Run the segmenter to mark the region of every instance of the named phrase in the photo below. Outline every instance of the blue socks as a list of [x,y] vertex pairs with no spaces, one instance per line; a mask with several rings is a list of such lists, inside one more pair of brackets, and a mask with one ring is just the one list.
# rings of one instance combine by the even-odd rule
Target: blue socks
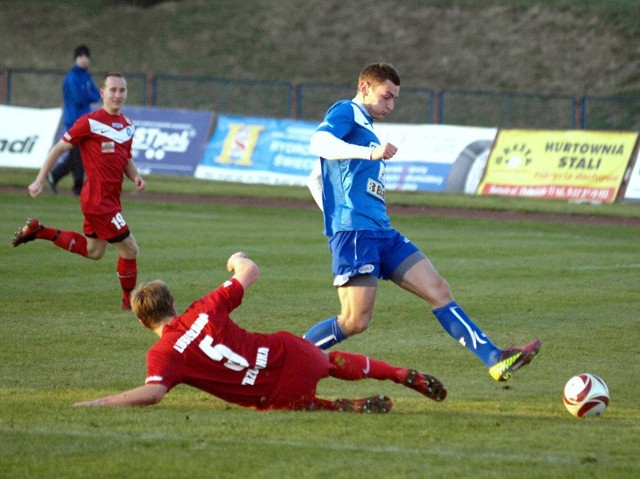
[[442,307],[437,308],[432,311],[440,323],[447,333],[476,355],[488,367],[494,366],[499,359],[501,350],[491,343],[489,339],[478,326],[474,324],[458,304],[454,301]]
[[332,317],[318,323],[310,328],[304,336],[304,338],[315,344],[317,346],[322,349],[327,349],[347,338],[340,328],[337,321],[337,317]]
[[[434,309],[433,313],[447,333],[476,355],[488,367],[493,366],[500,359],[501,350],[495,346],[478,326],[473,322],[456,302],[454,301],[442,307]],[[331,347],[347,338],[338,324],[336,315],[318,323],[311,327],[303,337],[325,351]]]

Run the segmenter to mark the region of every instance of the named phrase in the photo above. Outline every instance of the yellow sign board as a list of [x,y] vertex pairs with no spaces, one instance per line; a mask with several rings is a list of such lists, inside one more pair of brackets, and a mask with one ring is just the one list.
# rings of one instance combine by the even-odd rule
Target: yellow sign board
[[572,130],[553,131],[519,130],[500,130],[488,159],[483,179],[478,188],[478,194],[489,195],[501,195],[582,201],[611,202],[615,200],[638,138],[638,132],[615,132]]

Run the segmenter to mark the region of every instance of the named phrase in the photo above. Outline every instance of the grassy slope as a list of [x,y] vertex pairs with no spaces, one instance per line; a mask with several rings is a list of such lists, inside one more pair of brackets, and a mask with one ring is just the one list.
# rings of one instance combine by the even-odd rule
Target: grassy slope
[[312,2],[307,0],[180,1],[164,2],[150,9],[130,6],[131,2],[109,0],[35,1],[27,2],[0,0],[0,67],[68,69],[75,44],[86,41],[94,50],[93,67],[96,71],[148,72],[221,77],[352,84],[359,68],[366,62],[382,60],[393,62],[402,74],[404,85],[437,89],[456,88],[587,95],[604,95],[639,92],[638,59],[634,47],[640,39],[637,22],[640,6],[638,0],[553,0],[549,1],[511,0],[435,0],[427,1],[401,0],[390,3],[377,0]]

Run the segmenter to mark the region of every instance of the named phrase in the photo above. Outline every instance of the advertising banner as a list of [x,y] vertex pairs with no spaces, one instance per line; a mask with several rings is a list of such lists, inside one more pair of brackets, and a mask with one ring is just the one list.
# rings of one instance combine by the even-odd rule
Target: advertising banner
[[624,198],[625,201],[640,201],[640,151],[636,155],[635,160],[629,179],[625,193]]
[[611,132],[572,130],[560,131],[507,130],[500,130],[488,161],[484,176],[478,190],[479,194],[512,196],[596,202],[611,202],[615,200],[638,137],[637,132]]
[[43,163],[56,138],[56,131],[61,120],[62,108],[44,109],[0,105],[0,167],[32,168],[39,169]]
[[483,173],[491,147],[497,134],[497,128],[490,128],[444,125],[421,124],[417,125],[387,123],[381,122],[375,124],[375,131],[381,143],[390,142],[399,148],[394,158],[387,162],[386,175],[386,186],[388,190],[409,191],[442,191],[475,194]]
[[133,156],[139,170],[144,174],[193,175],[210,134],[214,116],[213,112],[172,109],[128,106],[123,108],[123,113],[132,120],[136,128],[133,143]]
[[309,140],[317,126],[317,122],[307,122],[285,119],[277,119],[224,115],[219,115],[215,130],[204,152],[195,173],[197,178],[246,183],[256,183],[276,185],[305,186],[307,178],[317,158],[309,153]]
[[[198,178],[250,183],[281,184],[296,186],[304,186],[317,158],[309,153],[309,141],[318,126],[317,122],[220,115],[215,130],[195,173]],[[435,125],[413,125],[385,123],[376,124],[376,132],[381,142],[388,141],[398,146],[398,153],[393,159],[387,162],[386,183],[388,189],[407,191],[454,191],[475,193],[483,172],[490,149],[498,129]]]

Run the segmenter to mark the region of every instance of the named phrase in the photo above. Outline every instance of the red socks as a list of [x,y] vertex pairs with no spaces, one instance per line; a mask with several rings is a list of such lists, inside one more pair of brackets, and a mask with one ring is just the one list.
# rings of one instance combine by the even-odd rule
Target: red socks
[[52,241],[57,246],[69,252],[77,254],[86,257],[87,255],[87,241],[85,236],[74,231],[64,231],[49,227],[45,227],[36,234],[36,238]]
[[379,360],[375,360],[365,356],[356,354],[337,351],[332,351],[328,353],[330,362],[336,366],[331,372],[331,376],[345,380],[358,380],[366,378],[381,380],[390,380],[396,382],[400,382],[397,376],[396,372],[401,369]]
[[119,257],[117,265],[117,273],[123,292],[123,306],[129,306],[130,304],[129,300],[131,291],[135,288],[137,280],[137,259],[128,259],[121,257]]

